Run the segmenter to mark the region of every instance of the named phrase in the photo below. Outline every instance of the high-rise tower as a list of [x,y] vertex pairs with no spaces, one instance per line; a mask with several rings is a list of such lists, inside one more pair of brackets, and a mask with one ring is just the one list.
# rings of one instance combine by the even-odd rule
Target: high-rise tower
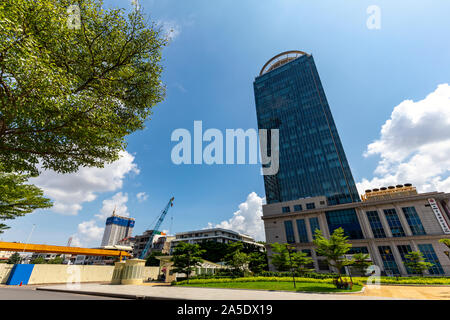
[[102,241],[101,246],[111,246],[117,244],[121,240],[129,237],[132,235],[132,231],[135,223],[135,219],[127,217],[117,216],[114,209],[112,216],[108,217],[106,221],[106,224]]
[[254,82],[254,88],[258,125],[258,129],[279,129],[280,144],[279,149],[279,170],[277,174],[264,176],[267,203],[283,202],[307,197],[326,196],[329,205],[360,201],[356,186],[341,143],[312,55],[299,51],[288,51],[277,55],[267,62]]

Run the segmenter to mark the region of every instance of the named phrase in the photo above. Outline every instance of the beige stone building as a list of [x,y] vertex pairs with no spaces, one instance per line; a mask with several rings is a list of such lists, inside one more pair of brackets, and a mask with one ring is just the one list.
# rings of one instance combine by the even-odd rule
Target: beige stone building
[[421,251],[426,259],[435,265],[428,270],[428,275],[450,275],[450,267],[449,248],[438,241],[444,238],[450,238],[450,194],[441,192],[419,193],[410,185],[367,190],[362,202],[351,203],[328,206],[326,197],[317,197],[264,205],[262,218],[264,221],[268,254],[272,253],[270,247],[270,243],[290,243],[299,251],[307,252],[313,258],[315,270],[319,272],[331,272],[322,257],[317,256],[312,240],[315,229],[319,228],[327,238],[335,228],[342,227],[349,237],[352,247],[350,254],[361,252],[368,253],[374,264],[380,267],[382,274],[393,275],[411,275],[412,273],[404,264],[406,254],[411,251]]

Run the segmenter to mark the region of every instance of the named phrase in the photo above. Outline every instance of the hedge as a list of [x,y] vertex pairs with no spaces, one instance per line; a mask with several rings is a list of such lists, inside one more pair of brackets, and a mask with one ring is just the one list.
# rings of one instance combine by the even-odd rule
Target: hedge
[[[239,278],[230,278],[208,279],[193,279],[189,280],[189,284],[196,284],[219,283],[247,282],[291,282],[293,281],[292,277],[243,277]],[[322,279],[296,277],[294,281],[301,283],[326,283],[333,284],[334,278]],[[179,285],[187,284],[187,281],[184,280],[179,282],[174,282],[174,284]],[[363,282],[354,279],[353,283],[356,284],[363,285]]]
[[[405,284],[432,285],[436,284],[437,285],[450,285],[450,277],[407,277],[380,277],[380,284]],[[355,279],[362,282],[367,283],[367,277],[355,277],[352,279],[356,280]]]
[[[224,278],[197,279],[191,279],[188,284],[224,283],[239,282],[292,282],[292,277],[280,277],[259,276],[255,277]],[[430,277],[399,277],[398,279],[393,277],[380,277],[380,284],[407,284],[430,285],[450,285],[450,277],[442,277],[438,278]],[[313,283],[333,283],[335,278],[328,278],[320,279],[309,277],[295,277],[296,282]],[[354,284],[365,285],[367,282],[368,277],[353,277],[352,279]],[[180,285],[186,284],[188,282],[184,280],[179,282],[173,282],[173,284]],[[347,276],[343,276],[343,277],[347,282],[351,279]]]

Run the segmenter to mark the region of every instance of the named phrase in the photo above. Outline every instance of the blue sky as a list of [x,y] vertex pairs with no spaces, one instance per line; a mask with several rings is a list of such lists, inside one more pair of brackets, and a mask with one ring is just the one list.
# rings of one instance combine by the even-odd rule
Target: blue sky
[[[33,224],[37,226],[29,242],[65,245],[70,235],[75,235],[82,245],[99,246],[98,238],[104,225],[103,217],[94,217],[110,207],[114,196],[122,199],[122,209],[136,219],[135,233],[140,233],[148,227],[170,198],[175,196],[175,203],[162,229],[177,232],[206,227],[209,223],[218,224],[233,218],[233,213],[258,216],[258,198],[248,196],[254,191],[259,198],[264,198],[264,187],[259,165],[173,165],[170,155],[175,143],[170,140],[171,134],[177,127],[192,130],[194,120],[202,120],[204,129],[253,128],[257,127],[252,82],[264,63],[279,52],[294,49],[303,50],[313,55],[356,182],[367,181],[364,186],[407,178],[418,185],[423,190],[441,188],[447,191],[448,163],[440,161],[441,170],[419,179],[415,175],[421,168],[413,168],[403,175],[396,175],[397,169],[417,162],[414,157],[424,155],[431,142],[427,140],[407,147],[403,156],[389,157],[396,143],[389,144],[388,134],[399,138],[418,133],[412,112],[423,115],[423,110],[433,110],[431,116],[439,117],[448,105],[448,89],[441,86],[441,93],[426,99],[441,84],[449,83],[450,67],[449,19],[450,1],[410,1],[352,0],[348,1],[248,0],[241,1],[213,0],[139,0],[145,12],[166,29],[173,29],[171,44],[163,51],[163,80],[167,87],[167,96],[164,102],[154,108],[154,113],[146,129],[129,135],[127,152],[135,158],[128,161],[126,174],[119,174],[113,186],[92,187],[93,199],[70,202],[70,191],[84,188],[82,180],[70,180],[61,186],[69,196],[63,202],[72,208],[70,214],[53,210],[39,211],[10,222],[11,229],[0,236],[5,241],[26,241]],[[381,29],[367,29],[366,22],[370,15],[365,11],[371,4],[380,7]],[[131,0],[106,0],[104,5],[132,9]],[[373,146],[371,156],[363,156],[370,144],[377,140],[381,142]],[[445,139],[441,141],[447,148],[450,131],[432,133],[443,134]],[[390,119],[394,125],[386,127],[385,135],[380,134],[381,127]],[[145,191],[147,200],[139,202],[136,195]],[[429,121],[420,127],[422,134],[431,125]],[[393,109],[406,100],[414,100],[406,103],[393,114]],[[51,177],[45,176],[40,181],[44,186]],[[441,125],[450,124],[449,116]],[[248,199],[247,206],[237,207]],[[438,157],[430,157],[432,163]]]

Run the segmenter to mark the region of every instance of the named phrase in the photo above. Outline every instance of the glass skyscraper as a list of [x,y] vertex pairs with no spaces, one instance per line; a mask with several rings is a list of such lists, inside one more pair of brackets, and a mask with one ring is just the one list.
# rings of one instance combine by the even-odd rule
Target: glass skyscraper
[[267,204],[293,200],[301,198],[320,196],[326,196],[330,205],[361,201],[338,134],[312,55],[299,51],[290,51],[279,54],[267,62],[254,82],[254,90],[258,125],[258,129],[279,129],[279,170],[277,174],[264,176]]

